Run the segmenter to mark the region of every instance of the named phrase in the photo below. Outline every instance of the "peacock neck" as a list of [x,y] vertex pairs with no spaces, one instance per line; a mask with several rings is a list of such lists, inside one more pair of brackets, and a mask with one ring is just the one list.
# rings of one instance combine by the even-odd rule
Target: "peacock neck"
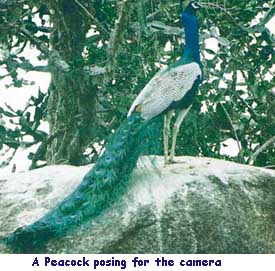
[[191,16],[194,17],[189,21],[185,23],[185,28],[184,26],[185,34],[185,44],[183,52],[183,58],[188,62],[194,61],[200,64],[201,63],[200,56],[199,36],[198,23],[197,19],[195,16]]

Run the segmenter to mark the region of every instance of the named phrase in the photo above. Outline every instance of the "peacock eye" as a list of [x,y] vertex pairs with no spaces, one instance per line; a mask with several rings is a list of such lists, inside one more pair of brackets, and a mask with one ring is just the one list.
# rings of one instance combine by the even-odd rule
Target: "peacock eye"
[[105,157],[105,161],[108,163],[112,161],[113,159],[112,155],[110,154],[109,154]]

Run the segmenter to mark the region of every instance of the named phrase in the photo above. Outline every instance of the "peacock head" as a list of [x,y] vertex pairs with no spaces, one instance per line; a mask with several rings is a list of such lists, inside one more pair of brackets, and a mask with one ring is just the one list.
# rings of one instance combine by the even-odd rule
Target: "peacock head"
[[195,14],[197,10],[201,8],[202,6],[201,4],[196,1],[185,0],[181,0],[180,6],[181,10],[182,11],[184,7],[184,12],[190,13],[191,14]]
[[197,23],[196,12],[196,11],[202,7],[203,6],[195,1],[185,0],[184,3],[185,9],[182,11],[181,16],[181,21],[183,25],[183,26],[192,25]]

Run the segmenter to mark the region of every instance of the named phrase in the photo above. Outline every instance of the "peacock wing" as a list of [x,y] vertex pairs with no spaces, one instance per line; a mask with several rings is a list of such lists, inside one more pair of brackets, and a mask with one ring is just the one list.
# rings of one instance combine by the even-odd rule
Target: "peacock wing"
[[152,90],[156,89],[158,86],[159,77],[168,69],[165,67],[157,72],[154,76],[146,85],[138,95],[132,104],[128,112],[128,117],[135,111],[136,107],[143,104],[143,102],[150,98]]
[[147,96],[143,95],[143,100],[140,100],[138,105],[140,105],[141,110],[141,114],[144,119],[150,119],[156,116],[164,111],[175,101],[179,101],[186,95],[189,90],[191,90],[194,83],[202,74],[200,67],[195,61],[191,63],[169,68],[156,79],[152,85],[151,83],[151,89],[147,91]]

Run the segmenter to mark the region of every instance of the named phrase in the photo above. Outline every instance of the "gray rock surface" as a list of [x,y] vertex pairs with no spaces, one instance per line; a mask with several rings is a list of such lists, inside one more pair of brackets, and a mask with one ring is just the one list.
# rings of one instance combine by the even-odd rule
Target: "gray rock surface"
[[[133,175],[132,179],[125,194],[115,204],[96,219],[79,228],[73,233],[61,239],[52,241],[48,244],[45,252],[52,253],[275,253],[275,171],[267,170],[209,158],[180,157],[182,163],[170,165],[164,168],[162,158],[156,158],[154,167],[145,157]],[[50,166],[42,169],[0,177],[0,236],[5,236],[19,227],[33,222],[53,207],[72,191],[79,183],[90,167],[56,166]],[[8,252],[7,248],[1,245],[0,252]]]

